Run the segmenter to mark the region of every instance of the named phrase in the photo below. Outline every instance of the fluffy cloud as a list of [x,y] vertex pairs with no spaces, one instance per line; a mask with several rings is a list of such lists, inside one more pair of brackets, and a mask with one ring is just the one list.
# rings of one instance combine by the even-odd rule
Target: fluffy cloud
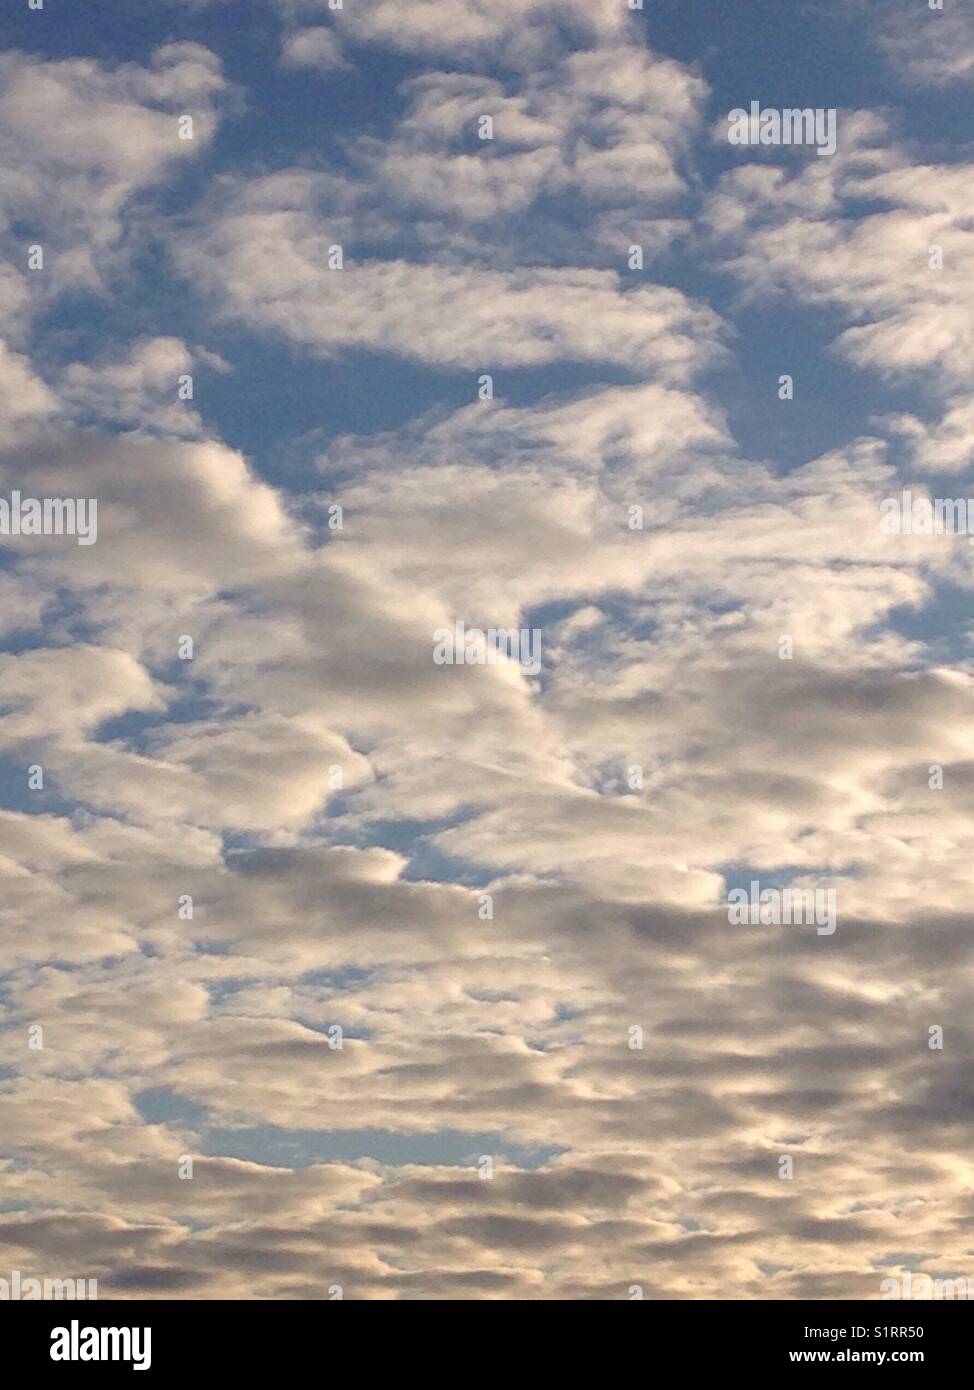
[[380,0],[373,5],[332,7],[327,0],[275,0],[286,16],[295,19],[327,15],[351,41],[385,45],[411,54],[435,56],[455,55],[472,62],[496,61],[500,53],[509,63],[527,66],[550,55],[551,47],[572,39],[596,43],[628,31],[634,38],[638,30],[625,8],[607,0],[596,0],[595,4],[571,0],[555,9],[542,0],[471,0],[416,0],[405,14],[392,0]]
[[[971,179],[971,167],[960,163],[937,165],[917,163],[893,143],[876,121],[856,115],[841,125],[842,144],[835,160],[814,161],[796,171],[750,164],[725,174],[705,213],[728,269],[752,297],[792,295],[811,305],[837,309],[848,325],[835,339],[836,350],[855,363],[894,378],[923,372],[953,390],[965,379],[974,322],[974,299],[970,291],[974,243],[964,192]],[[857,212],[864,200],[871,210]]]
[[910,84],[921,87],[944,87],[968,77],[974,68],[974,20],[969,12],[949,5],[938,10],[928,6],[911,11],[889,6],[880,33],[881,44],[896,72]]
[[[11,168],[6,350],[0,356],[0,495],[98,497],[98,538],[2,536],[0,730],[3,975],[0,979],[1,1235],[12,1269],[98,1278],[103,1296],[216,1298],[516,1299],[749,1298],[874,1297],[908,1250],[939,1271],[968,1272],[970,1006],[974,697],[963,603],[974,578],[966,536],[884,534],[878,507],[918,470],[961,475],[970,455],[968,170],[896,141],[879,115],[848,113],[835,160],[739,164],[697,191],[707,87],[696,70],[653,53],[624,4],[327,4],[282,2],[284,64],[323,69],[384,49],[440,65],[405,79],[384,132],[351,128],[337,156],[300,164],[283,128],[251,160],[231,141],[216,177],[181,186],[176,115],[195,112],[200,152],[228,93],[217,56],[191,42],[167,46],[147,64],[5,57],[0,112]],[[795,302],[829,314],[827,338],[875,387],[858,430],[787,465],[739,442],[749,418],[715,373],[749,351],[735,330],[741,304],[776,312]],[[429,393],[302,436],[277,371],[343,365],[353,353],[370,369],[392,357],[423,376]],[[751,880],[837,890],[838,930],[728,923],[727,888]],[[436,665],[433,633],[456,622],[537,631],[542,664]],[[716,276],[685,285],[622,270],[632,240],[660,254],[678,233],[744,294],[719,312],[707,300]],[[122,313],[149,225],[179,278],[158,324]],[[58,296],[81,287],[120,307],[120,327],[82,339],[45,315]],[[263,391],[219,430],[207,381],[228,369]],[[277,447],[231,447],[249,412],[270,414]],[[22,266],[23,227],[54,250],[39,289]],[[444,368],[471,374],[469,404],[438,398]],[[496,141],[480,150],[470,122],[493,112]],[[180,188],[173,209],[143,204],[147,190]],[[892,388],[921,374],[929,394],[904,400]],[[473,399],[479,372],[495,373],[495,398]]]
[[626,288],[616,272],[584,269],[531,269],[503,272],[397,261],[349,261],[342,269],[328,268],[335,244],[316,218],[302,210],[232,211],[199,240],[180,249],[176,257],[183,273],[201,287],[214,289],[221,313],[254,329],[263,329],[329,356],[344,350],[383,350],[440,367],[465,368],[538,366],[558,361],[613,362],[645,375],[655,371],[678,380],[713,357],[719,345],[720,323],[713,311],[673,289],[658,286]]
[[[135,196],[175,171],[176,161],[189,159],[211,140],[217,124],[216,104],[227,89],[218,57],[198,44],[185,42],[166,45],[155,52],[148,68],[127,62],[112,69],[87,58],[47,61],[11,52],[0,57],[0,150],[5,170],[2,186],[8,208],[17,207],[17,222],[30,228],[30,235],[16,234],[8,220],[0,224],[3,252],[16,271],[27,277],[27,243],[44,247],[45,269],[30,274],[30,292],[42,297],[66,289],[105,289],[105,275],[114,272]],[[179,117],[191,116],[193,139],[180,138]]]
[[324,71],[345,65],[338,40],[331,30],[323,26],[311,26],[289,33],[285,38],[282,51],[282,62],[287,68],[308,68]]

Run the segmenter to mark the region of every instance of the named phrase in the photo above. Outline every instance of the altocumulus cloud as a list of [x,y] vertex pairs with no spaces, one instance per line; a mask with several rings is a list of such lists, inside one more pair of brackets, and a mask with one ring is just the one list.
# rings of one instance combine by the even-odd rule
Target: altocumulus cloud
[[[119,1298],[575,1299],[876,1297],[904,1251],[968,1275],[970,1007],[974,691],[964,613],[974,575],[966,537],[882,533],[880,501],[948,474],[962,491],[974,441],[969,129],[931,135],[922,104],[969,68],[969,29],[958,20],[880,12],[818,18],[809,42],[841,53],[836,152],[718,144],[728,111],[767,97],[769,73],[750,35],[750,90],[728,87],[720,54],[748,37],[729,11],[706,54],[623,4],[265,1],[273,62],[242,62],[255,9],[227,0],[169,0],[138,47],[109,2],[97,55],[75,17],[59,14],[56,51],[26,8],[0,66],[5,219],[0,224],[0,496],[98,498],[98,542],[80,549],[71,536],[0,536],[2,1246],[7,1269],[82,1274]],[[433,632],[458,623],[539,633],[541,667],[433,662]],[[837,927],[728,921],[727,892],[750,885],[835,891]],[[861,108],[856,77],[866,70],[889,91],[882,111]]]

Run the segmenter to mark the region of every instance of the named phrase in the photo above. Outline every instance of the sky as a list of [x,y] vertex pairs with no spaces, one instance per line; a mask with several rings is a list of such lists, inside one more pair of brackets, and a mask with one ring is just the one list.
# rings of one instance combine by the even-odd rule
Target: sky
[[[905,1273],[974,1278],[972,1145],[974,801],[973,553],[967,532],[904,534],[884,524],[884,501],[974,498],[974,104],[974,7],[969,0],[736,0],[342,0],[10,1],[0,38],[0,1275],[96,1279],[101,1297],[308,1300],[872,1299]],[[752,105],[833,113],[836,146],[731,143],[729,114]],[[733,920],[728,895],[751,886],[833,895],[834,921]],[[14,496],[96,502],[96,535],[14,533]],[[489,629],[524,635],[520,649],[477,645]],[[436,654],[462,623],[467,660]]]

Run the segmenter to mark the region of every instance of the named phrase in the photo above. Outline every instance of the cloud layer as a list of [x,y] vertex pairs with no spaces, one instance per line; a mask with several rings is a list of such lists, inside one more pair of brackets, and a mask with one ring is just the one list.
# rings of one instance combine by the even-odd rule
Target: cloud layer
[[[0,537],[0,723],[3,973],[0,977],[3,1261],[26,1274],[97,1278],[104,1297],[409,1299],[871,1298],[899,1267],[969,1275],[970,1010],[974,685],[965,612],[974,574],[967,535],[889,535],[878,525],[882,498],[966,481],[974,432],[969,382],[974,257],[965,152],[928,151],[886,111],[844,111],[836,157],[713,149],[720,115],[702,68],[653,50],[637,15],[615,4],[320,4],[282,0],[269,7],[280,71],[306,83],[368,83],[377,52],[400,81],[384,127],[354,121],[334,150],[312,158],[295,120],[253,155],[234,138],[261,98],[230,83],[233,59],[185,37],[116,62],[15,51],[0,57],[0,147],[6,154],[0,496],[98,498],[98,544],[80,548],[71,535]],[[754,442],[729,380],[753,370],[753,313],[797,337],[793,313],[814,324],[821,361],[855,377],[860,407],[839,441],[790,463]],[[728,924],[727,889],[749,881],[837,890],[839,928]],[[457,624],[539,632],[540,674],[516,663],[436,665],[433,633]],[[287,417],[288,374],[319,383],[354,366],[367,425]],[[940,38],[906,61],[892,20],[881,32],[893,81],[947,80]],[[253,413],[239,378],[257,363],[275,447],[232,428]],[[787,420],[775,365],[763,387],[763,416]]]

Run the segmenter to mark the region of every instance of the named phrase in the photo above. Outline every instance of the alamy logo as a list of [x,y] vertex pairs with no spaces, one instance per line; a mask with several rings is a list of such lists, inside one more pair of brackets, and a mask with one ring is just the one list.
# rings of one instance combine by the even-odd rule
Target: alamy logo
[[0,1277],[0,1301],[65,1300],[97,1300],[97,1280],[23,1277],[19,1270],[13,1270],[10,1281]]
[[443,628],[436,629],[433,634],[434,647],[433,660],[436,665],[492,665],[502,661],[509,661],[520,665],[527,674],[537,675],[541,668],[540,650],[542,637],[539,629],[474,628],[466,629],[463,620],[456,622],[453,629]]
[[974,1280],[962,1276],[955,1278],[934,1278],[924,1273],[916,1274],[906,1269],[900,1278],[889,1277],[881,1282],[880,1289],[884,1300],[930,1300],[967,1301],[974,1298]]
[[971,524],[974,519],[974,499],[930,499],[924,496],[915,497],[911,490],[904,489],[900,498],[888,497],[880,503],[880,531],[885,534],[910,535],[967,535],[973,543],[974,537],[970,534]]
[[835,108],[762,108],[759,101],[751,101],[749,111],[737,107],[728,114],[728,142],[733,145],[751,146],[756,145],[802,145],[815,146],[818,156],[835,154],[837,144],[837,112]]
[[80,1326],[78,1320],[72,1320],[68,1327],[55,1327],[51,1333],[50,1358],[55,1361],[132,1361],[134,1370],[148,1370],[151,1365],[151,1328],[147,1326],[143,1328]]
[[0,496],[0,535],[25,536],[74,535],[79,545],[91,545],[97,541],[97,499],[71,498],[23,498],[19,490],[13,490],[9,500]]
[[832,935],[836,929],[836,889],[761,888],[758,881],[750,881],[750,895],[742,888],[731,890],[728,894],[728,921],[733,925],[816,925],[818,935]]

